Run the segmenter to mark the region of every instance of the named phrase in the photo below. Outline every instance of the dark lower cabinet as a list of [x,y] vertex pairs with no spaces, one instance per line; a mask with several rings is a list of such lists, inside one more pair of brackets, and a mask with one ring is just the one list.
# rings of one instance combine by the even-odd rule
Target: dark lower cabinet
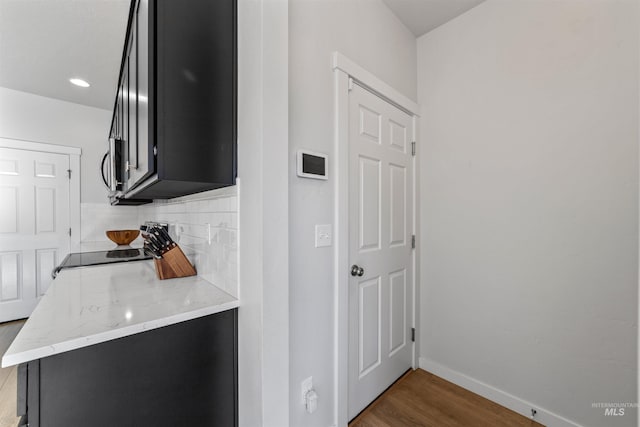
[[237,309],[223,312],[33,361],[20,365],[18,373],[18,411],[23,423],[33,427],[118,427],[238,426],[237,391]]

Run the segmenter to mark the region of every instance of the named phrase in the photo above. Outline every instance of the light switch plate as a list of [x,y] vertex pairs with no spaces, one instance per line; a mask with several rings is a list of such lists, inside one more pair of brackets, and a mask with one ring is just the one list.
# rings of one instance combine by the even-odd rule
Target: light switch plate
[[323,225],[315,225],[315,247],[327,247],[332,245],[332,228],[330,224]]

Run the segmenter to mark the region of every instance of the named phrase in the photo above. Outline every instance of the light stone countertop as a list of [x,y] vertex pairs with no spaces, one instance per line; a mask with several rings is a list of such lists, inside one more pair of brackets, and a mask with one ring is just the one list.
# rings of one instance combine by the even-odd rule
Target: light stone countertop
[[14,341],[2,358],[2,367],[10,366],[177,323],[213,314],[238,307],[238,300],[212,284],[197,276],[164,280],[157,279],[152,261],[130,262],[62,270],[50,286]]

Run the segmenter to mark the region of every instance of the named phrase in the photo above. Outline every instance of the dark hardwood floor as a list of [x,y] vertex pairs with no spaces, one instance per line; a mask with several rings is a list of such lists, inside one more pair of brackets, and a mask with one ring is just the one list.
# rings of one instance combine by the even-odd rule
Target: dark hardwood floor
[[[18,423],[19,419],[16,415],[16,398],[17,376],[17,366],[6,368],[0,368],[0,427],[16,427]],[[3,355],[24,324],[24,320],[4,323],[0,323],[0,356]]]
[[480,396],[421,369],[417,369],[406,374],[351,422],[350,427],[485,427],[543,427],[542,425]]

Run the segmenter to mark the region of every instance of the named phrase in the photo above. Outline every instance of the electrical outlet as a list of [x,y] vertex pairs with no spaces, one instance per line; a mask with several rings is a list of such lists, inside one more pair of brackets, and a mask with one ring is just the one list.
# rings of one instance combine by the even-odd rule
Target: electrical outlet
[[306,406],[306,395],[309,390],[313,389],[313,377],[309,377],[302,381],[301,386],[301,403]]
[[315,390],[311,389],[306,395],[306,402],[305,407],[306,411],[310,414],[314,413],[317,409],[318,400],[318,396]]

